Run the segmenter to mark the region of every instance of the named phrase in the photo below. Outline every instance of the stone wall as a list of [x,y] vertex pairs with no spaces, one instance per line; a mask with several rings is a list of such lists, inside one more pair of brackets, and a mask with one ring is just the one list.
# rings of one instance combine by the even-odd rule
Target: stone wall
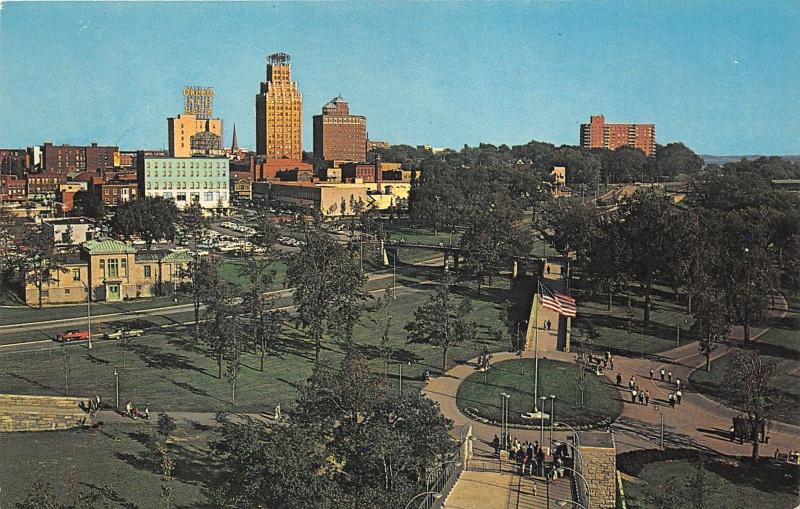
[[90,421],[89,414],[82,409],[80,405],[88,403],[88,398],[78,398],[43,396],[16,395],[0,394],[0,432],[64,430],[85,425]]
[[582,463],[582,474],[588,484],[590,497],[590,509],[614,509],[616,505],[616,451],[612,434],[603,432],[587,432],[579,434]]

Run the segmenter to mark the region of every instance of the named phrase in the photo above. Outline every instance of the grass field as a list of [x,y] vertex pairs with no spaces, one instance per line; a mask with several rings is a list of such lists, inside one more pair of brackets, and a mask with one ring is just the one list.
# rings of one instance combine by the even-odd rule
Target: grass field
[[593,300],[586,293],[579,290],[574,292],[579,305],[577,317],[574,324],[574,336],[576,342],[580,342],[580,337],[586,333],[590,323],[600,335],[594,342],[594,346],[599,351],[609,350],[619,355],[633,356],[650,354],[675,348],[678,344],[678,324],[681,328],[680,344],[685,344],[695,340],[687,333],[694,320],[686,313],[685,296],[677,303],[671,290],[658,286],[653,293],[650,325],[646,331],[643,327],[643,297],[634,289],[631,301],[632,321],[628,313],[628,300],[626,295],[616,295],[611,313],[607,311],[607,295]]
[[[702,490],[705,508],[748,509],[764,508],[790,509],[796,506],[798,498],[798,467],[786,464],[778,465],[765,462],[754,468],[736,458],[722,457],[707,457],[704,467],[706,479]],[[663,452],[657,451],[639,451],[617,455],[617,467],[621,471],[627,507],[631,509],[692,509],[699,506],[693,504],[696,498],[692,491],[698,485],[695,480],[699,469],[696,452],[687,450],[668,450]]]
[[[222,278],[232,283],[245,286],[249,286],[249,280],[240,273],[245,264],[245,260],[240,258],[223,258],[219,266],[219,271]],[[275,289],[283,288],[286,280],[286,264],[282,261],[277,261],[272,265],[276,272],[272,287]]]
[[[555,420],[575,426],[592,425],[618,416],[622,409],[622,402],[613,386],[603,377],[588,375],[584,396],[585,407],[580,405],[580,397],[577,387],[577,367],[572,364],[548,360],[539,360],[539,395],[555,395]],[[532,411],[534,400],[534,361],[530,359],[516,359],[495,364],[485,373],[477,372],[469,376],[459,387],[456,404],[462,409],[469,408],[479,415],[500,422],[501,418],[501,392],[511,393],[509,417],[511,423],[531,424],[530,420],[522,419],[521,414]],[[546,402],[546,412],[550,413],[550,402]]]
[[[150,336],[134,339],[126,349],[116,342],[97,342],[91,353],[79,346],[4,355],[0,367],[0,385],[4,392],[35,394],[65,394],[65,357],[69,394],[83,396],[98,394],[107,402],[114,398],[114,369],[119,371],[120,401],[148,402],[154,412],[165,410],[208,411],[230,409],[231,390],[228,381],[217,379],[217,366],[203,344],[192,344],[190,330],[177,330],[158,336]],[[312,373],[314,349],[305,332],[290,326],[266,363],[265,372],[259,372],[258,356],[247,352],[242,358],[243,365],[237,384],[237,411],[260,411],[280,403],[287,409],[295,398],[296,390]],[[404,327],[433,287],[411,279],[407,284],[416,286],[420,292],[399,295],[385,312],[392,316],[390,332],[393,355],[388,371],[393,384],[398,377],[398,362],[404,362],[403,377],[404,385],[421,385],[426,370],[433,374],[439,372],[441,354],[439,349],[426,345],[407,343]],[[454,287],[453,292],[464,294],[473,301],[474,311],[471,318],[480,324],[478,341],[457,346],[450,351],[451,363],[476,356],[484,341],[491,350],[509,349],[510,341],[499,339],[496,331],[502,329],[499,313],[503,303],[511,294],[507,282],[497,278],[495,287],[488,288],[478,299],[471,288]],[[377,318],[384,315],[374,313],[365,317],[353,332],[357,347],[367,357],[376,372],[383,372],[385,368],[377,348],[385,322]],[[323,343],[322,362],[335,367],[341,358],[343,345],[327,340]],[[386,288],[386,281],[373,284]]]
[[[10,508],[24,497],[27,491],[38,478],[49,482],[61,497],[69,497],[70,484],[76,492],[87,491],[92,487],[100,488],[109,487],[118,495],[112,507],[128,507],[126,503],[136,504],[130,507],[153,508],[165,506],[160,498],[161,475],[155,473],[152,455],[145,444],[150,431],[145,425],[129,424],[106,424],[96,429],[30,433],[0,433],[0,507]],[[203,484],[214,473],[214,464],[207,459],[207,446],[208,432],[200,428],[181,425],[171,439],[169,447],[175,461],[173,507],[208,507],[208,502],[201,489]]]
[[[770,324],[771,328],[749,347],[776,362],[777,367],[774,385],[781,390],[784,401],[774,418],[780,421],[800,425],[800,299],[794,299],[791,303],[791,311],[785,318],[772,320]],[[726,356],[713,362],[710,371],[698,370],[692,374],[691,380],[697,390],[715,399],[724,400],[725,396],[723,384],[724,375],[730,364],[730,357]]]

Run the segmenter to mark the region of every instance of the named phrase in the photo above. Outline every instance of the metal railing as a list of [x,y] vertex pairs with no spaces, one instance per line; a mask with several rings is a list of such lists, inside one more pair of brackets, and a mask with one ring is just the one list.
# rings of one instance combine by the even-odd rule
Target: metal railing
[[426,475],[426,484],[428,492],[416,507],[420,509],[437,509],[441,508],[449,494],[464,471],[468,469],[472,456],[472,426],[466,425],[461,429],[457,452],[450,458],[439,463]]
[[[573,485],[575,500],[580,504],[590,509],[589,504],[589,495],[587,491],[587,487],[576,479],[574,479]],[[573,462],[575,471],[582,477],[584,477],[583,467],[584,469],[583,458],[581,454],[574,454]],[[576,450],[579,450],[580,446],[580,440],[577,431],[573,431],[573,442]]]

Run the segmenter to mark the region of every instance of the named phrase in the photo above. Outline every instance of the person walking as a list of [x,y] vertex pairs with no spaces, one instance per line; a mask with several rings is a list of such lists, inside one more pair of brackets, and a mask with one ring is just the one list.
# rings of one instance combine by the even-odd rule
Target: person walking
[[495,434],[491,444],[494,450],[495,455],[499,455],[500,442],[499,438],[497,434]]
[[132,401],[129,400],[126,404],[126,415],[129,417],[133,417],[132,411],[133,407],[132,405]]
[[663,383],[665,380],[665,370],[666,369],[662,368],[660,370],[660,378]]
[[672,383],[672,377],[673,375],[671,370],[669,371],[668,372],[668,382],[671,383]]
[[149,408],[149,404],[147,403],[145,403],[144,410],[144,418],[147,420],[149,420],[150,413]]
[[529,475],[533,475],[533,471],[534,455],[535,453],[533,448],[531,444],[529,444],[526,453],[528,463],[528,471]]
[[645,405],[649,405],[649,401],[650,397],[649,390],[645,391],[645,397],[644,395],[645,401]]
[[631,401],[632,403],[636,403],[637,392],[635,389],[631,389],[630,394],[631,392]]
[[675,408],[676,397],[674,393],[670,393],[668,400],[671,408]]
[[613,360],[613,357],[610,357],[608,363],[609,361],[609,367],[612,371],[614,366]]
[[654,372],[653,368],[651,367],[649,371],[649,376],[651,381],[653,380]]
[[638,392],[639,404],[644,404],[644,395],[643,391],[639,390]]
[[679,378],[677,378],[676,381],[677,388],[680,389],[681,387],[681,379]]
[[682,391],[679,389],[678,389],[675,394],[678,406],[679,405],[681,404],[682,396]]
[[95,398],[95,410],[99,411],[101,407],[101,399],[99,395],[96,395]]
[[281,408],[280,403],[277,403],[274,410],[274,419],[275,421],[279,421],[281,418]]
[[620,373],[619,372],[616,376],[616,386],[621,386],[621,382],[622,378]]

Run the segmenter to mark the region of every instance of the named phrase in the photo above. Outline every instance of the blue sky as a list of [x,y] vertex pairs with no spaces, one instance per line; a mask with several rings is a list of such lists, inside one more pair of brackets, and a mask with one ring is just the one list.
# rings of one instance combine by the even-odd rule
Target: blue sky
[[240,146],[255,147],[254,97],[265,74],[265,55],[281,50],[292,55],[293,74],[304,97],[304,149],[311,150],[311,119],[327,100],[341,93],[350,103],[352,113],[367,115],[370,138],[399,143],[459,147],[480,142],[518,144],[532,139],[577,145],[579,125],[592,114],[605,113],[607,121],[656,122],[658,143],[680,140],[702,154],[800,154],[800,9],[795,1],[775,2],[632,1],[628,2],[376,3],[27,3],[5,2],[0,13],[0,147],[26,146],[44,142],[117,144],[125,149],[166,146],[166,118],[182,111],[182,86],[191,84],[215,87],[215,113],[225,122],[225,144],[229,144],[234,121]]

